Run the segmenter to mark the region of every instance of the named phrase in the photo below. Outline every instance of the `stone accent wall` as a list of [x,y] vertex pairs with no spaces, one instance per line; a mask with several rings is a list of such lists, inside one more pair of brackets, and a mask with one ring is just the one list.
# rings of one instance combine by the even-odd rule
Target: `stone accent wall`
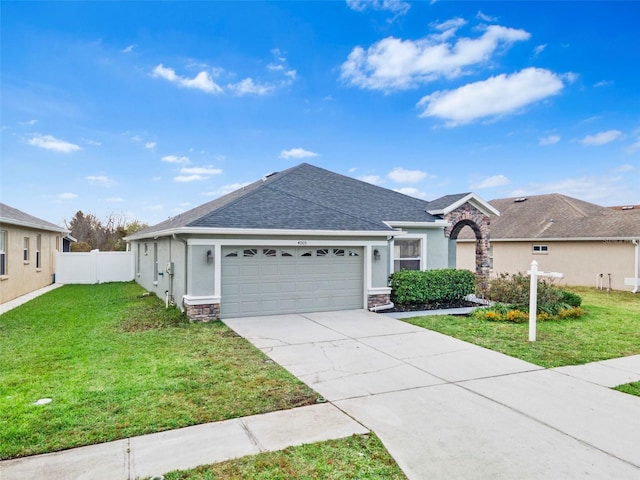
[[188,317],[193,321],[200,322],[208,322],[219,319],[220,311],[220,304],[205,304],[201,305],[185,305],[185,312]]
[[372,295],[368,295],[367,308],[371,308],[376,306],[385,305],[390,303],[390,294],[376,294]]
[[464,204],[444,217],[452,225],[445,228],[445,236],[453,240],[457,239],[459,233],[465,226],[469,226],[474,231],[476,238],[476,275],[478,279],[478,292],[482,297],[488,292],[490,271],[490,220],[489,216],[482,213],[475,207],[469,203]]

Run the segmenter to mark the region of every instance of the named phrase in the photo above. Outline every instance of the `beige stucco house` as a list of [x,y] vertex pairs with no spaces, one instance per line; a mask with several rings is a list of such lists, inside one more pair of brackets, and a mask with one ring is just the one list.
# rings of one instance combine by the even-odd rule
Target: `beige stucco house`
[[[636,292],[640,291],[639,267],[640,221],[640,206],[604,207],[560,194],[550,194],[525,197],[499,199],[488,202],[500,212],[500,216],[491,216],[491,274],[527,272],[533,259],[537,261],[540,270],[560,272],[565,276],[560,282],[567,285],[595,286]],[[469,232],[463,230],[458,238],[458,243],[456,264],[458,268],[471,268],[475,261],[475,244]]]
[[65,235],[68,239],[69,230],[33,216],[0,202],[0,304],[4,303],[53,283],[55,270],[55,255],[57,251],[62,251]]

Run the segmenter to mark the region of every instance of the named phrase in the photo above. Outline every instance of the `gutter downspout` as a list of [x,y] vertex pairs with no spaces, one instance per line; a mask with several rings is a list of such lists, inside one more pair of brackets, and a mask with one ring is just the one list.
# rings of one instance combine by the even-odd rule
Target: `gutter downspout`
[[635,257],[634,276],[634,280],[635,286],[631,293],[637,294],[639,290],[639,273],[640,241],[637,239],[632,241],[635,247]]
[[[185,245],[185,260],[184,287],[184,295],[188,295],[188,244],[187,240],[177,237],[175,233],[171,235],[173,239],[182,243]],[[183,305],[182,302],[181,305]]]

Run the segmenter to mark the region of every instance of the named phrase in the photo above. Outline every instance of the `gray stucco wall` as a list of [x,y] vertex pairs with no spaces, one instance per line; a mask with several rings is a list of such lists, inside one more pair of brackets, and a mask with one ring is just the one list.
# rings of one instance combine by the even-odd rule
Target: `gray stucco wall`
[[[189,248],[189,264],[190,268],[189,277],[189,295],[198,296],[202,296],[213,295],[214,291],[214,274],[215,262],[219,260],[215,258],[215,250],[213,245],[191,245]],[[210,249],[213,259],[210,263],[207,259],[207,253]]]
[[[373,247],[372,250],[371,268],[372,282],[371,286],[374,288],[388,287],[389,265],[389,246],[384,246],[382,247]],[[374,250],[378,250],[380,255],[379,259],[376,259],[373,254]]]
[[[181,308],[181,300],[184,293],[184,277],[185,269],[184,244],[167,237],[163,238],[144,240],[132,242],[132,249],[135,255],[136,281],[146,290],[155,294],[164,301],[166,290],[173,296],[177,306]],[[157,245],[157,253],[158,273],[157,280],[154,280],[154,245]],[[173,277],[166,272],[166,267],[169,262],[173,262],[174,272]]]

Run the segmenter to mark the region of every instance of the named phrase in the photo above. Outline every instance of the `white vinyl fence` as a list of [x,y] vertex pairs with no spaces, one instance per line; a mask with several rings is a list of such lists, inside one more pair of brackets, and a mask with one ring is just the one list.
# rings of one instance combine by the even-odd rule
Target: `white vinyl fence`
[[59,252],[56,256],[56,267],[55,282],[65,284],[92,284],[109,282],[128,281],[133,280],[135,275],[134,266],[134,252],[102,252],[95,250],[90,252]]

